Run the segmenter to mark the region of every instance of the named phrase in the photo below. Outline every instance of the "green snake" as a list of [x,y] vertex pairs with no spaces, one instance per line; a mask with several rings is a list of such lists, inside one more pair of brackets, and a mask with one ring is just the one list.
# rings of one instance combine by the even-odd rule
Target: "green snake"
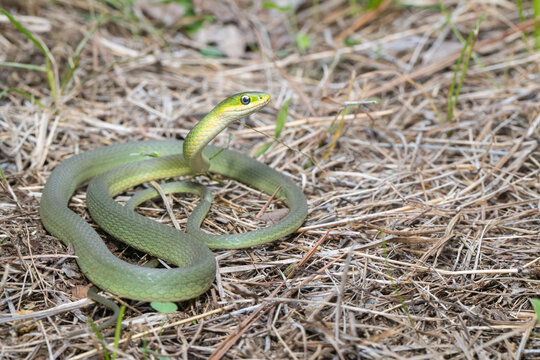
[[[194,298],[205,292],[215,279],[216,261],[210,249],[236,249],[268,243],[294,232],[307,217],[307,202],[302,190],[288,177],[244,154],[207,144],[231,123],[263,108],[270,100],[270,95],[260,92],[244,92],[229,97],[216,106],[188,134],[184,141],[144,141],[113,145],[75,155],[64,161],[53,170],[43,190],[40,206],[40,217],[46,229],[65,244],[73,246],[79,267],[88,279],[95,285],[118,296],[143,301],[176,301]],[[145,190],[138,193],[124,206],[116,202],[114,196],[141,183],[157,179],[208,173],[217,173],[241,182],[269,194],[276,192],[276,197],[283,199],[290,212],[278,222],[258,230],[244,233],[221,235],[208,234],[200,229],[212,201],[211,193],[201,185],[189,182],[173,183],[164,187],[165,192],[188,192],[200,195],[201,200],[188,219],[186,233],[147,218],[133,211],[137,205],[158,195],[155,190]],[[178,266],[169,269],[138,266],[122,260],[112,254],[96,231],[84,219],[68,208],[69,200],[78,187],[89,180],[87,202],[91,217],[109,234],[137,249]],[[148,154],[160,154],[153,157]]]

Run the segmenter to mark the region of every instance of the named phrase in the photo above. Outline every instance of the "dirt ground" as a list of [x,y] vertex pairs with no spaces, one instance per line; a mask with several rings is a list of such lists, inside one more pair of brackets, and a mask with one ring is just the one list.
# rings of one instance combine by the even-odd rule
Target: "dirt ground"
[[[532,2],[451,0],[365,1],[339,0],[315,1],[174,1],[164,6],[149,0],[29,1],[2,0],[0,6],[17,19],[35,42],[0,14],[0,166],[5,178],[0,180],[0,359],[128,358],[353,359],[357,358],[472,359],[540,359],[540,332],[531,301],[540,297],[540,23],[535,26]],[[114,328],[68,338],[72,331],[88,327],[88,316],[99,324],[112,313],[84,297],[89,283],[76,264],[74,251],[43,229],[38,212],[42,189],[53,169],[70,155],[112,144],[148,139],[182,139],[196,122],[225,97],[247,89],[270,92],[273,100],[266,108],[222,133],[212,143],[249,154],[294,179],[308,198],[309,214],[303,226],[295,233],[271,244],[240,250],[214,250],[220,270],[212,289],[196,299],[178,303],[178,312],[158,313],[148,304],[104,295],[127,306],[116,346]],[[229,179],[202,179],[214,191],[214,204],[202,228],[213,233],[246,232],[266,225],[254,217],[270,197]],[[141,253],[102,234],[112,252],[128,261],[142,264],[148,259]],[[181,228],[198,200],[195,196],[173,195],[173,208]],[[141,211],[157,221],[172,223],[162,201],[146,202]],[[77,190],[69,206],[89,222],[83,188]],[[277,115],[289,100],[288,115],[278,140],[274,142]],[[271,213],[283,205],[273,200],[266,212]]]

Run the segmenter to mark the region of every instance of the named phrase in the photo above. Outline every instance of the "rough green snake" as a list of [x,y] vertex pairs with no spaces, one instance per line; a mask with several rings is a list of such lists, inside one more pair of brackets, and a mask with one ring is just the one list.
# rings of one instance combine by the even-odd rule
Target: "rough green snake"
[[[72,156],[53,170],[43,190],[40,206],[40,216],[45,229],[68,245],[72,243],[79,266],[88,279],[100,288],[125,298],[147,301],[178,301],[197,297],[210,287],[215,277],[216,261],[209,248],[222,249],[242,248],[271,242],[295,231],[303,222],[307,214],[307,201],[301,189],[288,177],[253,159],[240,153],[208,145],[211,140],[231,123],[261,109],[270,101],[270,95],[259,92],[244,92],[230,97],[221,102],[191,130],[184,141],[142,141],[108,146]],[[200,228],[212,201],[211,193],[200,185],[189,182],[177,183],[164,187],[166,192],[180,191],[200,194],[201,200],[188,219],[186,233],[138,214],[133,210],[139,203],[158,195],[154,190],[145,190],[138,193],[124,207],[112,198],[125,190],[147,181],[178,176],[204,174],[208,172],[220,174],[239,181],[271,195],[279,188],[276,196],[283,199],[290,212],[277,223],[255,231],[237,234],[215,235],[203,232]],[[90,213],[96,222],[111,235],[137,249],[167,261],[177,266],[169,269],[138,266],[124,261],[113,255],[93,228],[82,218],[67,207],[74,190],[91,179],[87,192],[87,202]],[[160,157],[150,157],[151,153],[158,153]]]

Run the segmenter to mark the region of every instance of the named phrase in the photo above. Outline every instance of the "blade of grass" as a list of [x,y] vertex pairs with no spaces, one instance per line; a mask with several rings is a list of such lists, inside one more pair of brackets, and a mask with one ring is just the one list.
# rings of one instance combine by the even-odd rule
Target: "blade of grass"
[[533,7],[533,18],[535,19],[534,28],[535,45],[534,46],[535,50],[539,50],[540,48],[540,0],[534,0],[532,1]]
[[44,105],[32,95],[29,93],[25,91],[19,89],[13,88],[8,88],[0,92],[0,99],[7,93],[9,92],[13,92],[23,96],[24,97],[32,103],[38,104],[37,105],[42,108],[46,108],[46,106]]
[[70,80],[72,79],[73,75],[79,64],[79,60],[78,57],[75,61],[73,65],[69,64],[61,78],[60,87],[62,93],[64,93],[67,86]]
[[[114,348],[118,350],[121,331],[121,325],[125,311],[126,306],[122,305],[120,308],[119,314],[117,320],[115,331],[114,340]],[[117,355],[118,354],[114,353],[112,355],[112,359],[115,359]]]
[[[351,111],[351,107],[346,107],[341,111],[336,118],[339,117],[339,122],[333,134],[331,142],[328,149],[323,156],[323,161],[329,158],[336,145],[339,138],[342,132],[344,126],[345,120],[344,121],[345,115]],[[349,101],[352,92],[354,81],[356,77],[355,72],[351,75],[351,79],[349,82],[347,90],[347,101]],[[330,127],[331,131],[334,125],[334,121]]]
[[22,33],[38,47],[43,53],[47,54],[47,51],[43,46],[26,28],[20,23],[8,12],[4,9],[0,7],[0,12],[4,14],[17,29]]
[[56,104],[57,96],[57,88],[56,84],[57,78],[55,75],[55,72],[52,66],[52,61],[54,61],[50,52],[41,42],[37,39],[19,22],[8,12],[4,9],[0,7],[0,13],[4,14],[17,29],[22,33],[40,49],[44,53],[46,62],[46,71],[53,100]]
[[96,335],[96,336],[101,344],[103,352],[103,356],[105,360],[111,360],[109,353],[106,347],[103,343],[104,340],[102,335],[98,327],[91,318],[88,318],[88,320],[92,328],[92,329]]
[[537,318],[537,323],[540,324],[540,298],[534,298],[530,300]]
[[255,152],[253,156],[256,158],[260,157],[263,154],[274,144],[274,142],[271,142],[264,144],[259,147]]
[[275,137],[278,139],[284,127],[288,114],[288,110],[290,102],[289,98],[283,105],[280,110],[280,111],[276,120]]
[[[288,110],[290,102],[289,98],[282,106],[277,117],[276,121],[276,125],[274,135],[274,140],[278,139],[285,125],[288,114]],[[273,144],[276,141],[264,144],[255,151],[254,156],[256,158],[264,154]]]
[[526,19],[525,18],[523,10],[523,5],[522,0],[516,0],[516,2],[518,9],[519,17],[521,22],[522,22]]
[[45,72],[48,70],[45,67],[31,64],[25,64],[10,62],[0,62],[0,66],[9,67],[21,68],[23,69],[34,70],[38,71]]
[[220,150],[210,157],[209,156],[209,161],[210,161],[222,153],[224,150],[229,148],[232,141],[233,137],[232,133],[229,133],[228,140],[226,148],[221,148]]
[[[462,35],[456,25],[452,21],[451,15],[449,11],[445,8],[443,2],[439,0],[439,8],[446,17],[446,23],[450,28],[456,37],[461,43],[461,44],[465,46],[466,40]],[[484,66],[477,54],[473,50],[472,57],[475,63],[479,68],[484,69]],[[488,77],[489,77],[492,84],[496,87],[500,86],[496,81],[495,77],[488,73]]]
[[469,44],[468,48],[469,50],[466,57],[464,64],[462,68],[461,76],[454,96],[454,106],[457,102],[465,77],[468,67],[469,62],[474,48],[475,42],[478,36],[479,28],[483,20],[483,15],[478,21],[475,27],[469,36],[467,40]]
[[69,82],[72,78],[75,71],[78,67],[80,59],[80,55],[84,47],[97,28],[102,22],[105,17],[101,16],[95,21],[92,27],[86,34],[82,40],[79,43],[68,65],[67,69],[61,78],[60,85],[61,91],[64,92]]
[[391,269],[388,260],[389,256],[388,255],[387,242],[384,240],[385,236],[385,232],[381,230],[380,236],[383,238],[382,245],[384,253],[385,262],[387,273],[390,279],[397,297],[400,303],[402,308],[409,320],[411,327],[414,328],[415,324],[414,320],[411,316],[409,311],[401,295],[397,284],[394,277],[393,277]]
[[304,165],[304,168],[309,168],[313,166],[315,166],[319,167],[324,174],[326,174],[326,170],[324,168],[320,168],[318,163],[313,156],[310,155],[305,152],[287,145],[287,144],[271,135],[265,133],[244,123],[243,125],[247,128],[264,136],[268,137],[272,139],[276,142],[280,144],[290,150],[296,153],[302,154],[303,156],[309,160],[308,164]]
[[331,142],[328,149],[323,156],[324,161],[325,160],[329,158],[332,152],[337,144],[337,141],[342,132],[345,121],[344,120],[346,113],[348,113],[347,108],[341,111],[338,116],[339,117],[339,121],[334,133],[332,136]]
[[[450,85],[448,95],[446,122],[451,122],[453,119],[453,111],[458,101],[459,93],[465,78],[470,58],[473,52],[474,47],[474,43],[478,35],[480,25],[483,20],[483,15],[478,21],[475,27],[468,37],[457,61],[456,65]],[[458,74],[461,69],[461,74],[458,83]]]

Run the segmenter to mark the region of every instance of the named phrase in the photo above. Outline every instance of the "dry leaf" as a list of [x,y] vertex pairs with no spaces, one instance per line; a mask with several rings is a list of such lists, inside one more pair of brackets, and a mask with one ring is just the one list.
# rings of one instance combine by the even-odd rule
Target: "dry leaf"
[[186,11],[185,7],[181,4],[172,2],[170,3],[164,3],[163,1],[153,0],[137,0],[134,5],[135,10],[139,10],[138,12],[139,16],[144,13],[149,19],[157,21],[161,23],[166,26],[170,26],[174,24],[180,20],[184,15]]
[[87,298],[88,296],[87,294],[89,289],[91,285],[77,285],[73,288],[72,293],[72,297],[77,300]]
[[283,218],[289,213],[289,209],[287,208],[283,208],[275,211],[270,212],[266,212],[261,215],[259,219],[262,221],[268,222],[275,223],[279,221]]
[[[22,325],[18,325],[16,331],[19,336],[30,332],[36,329],[37,327],[37,322],[36,322],[31,319],[29,320],[25,320],[14,322],[17,324],[21,324],[22,322]],[[24,310],[17,311],[16,314],[17,316],[26,315],[34,313],[35,312],[31,310],[27,310],[23,309]]]
[[438,46],[436,50],[429,49],[431,50],[425,53],[428,55],[423,56],[423,63],[427,64],[437,62],[437,61],[446,57],[463,48],[463,46],[460,42],[456,41],[444,41]]
[[194,36],[196,41],[206,44],[215,44],[219,50],[229,57],[234,58],[242,57],[245,53],[245,50],[248,43],[254,41],[251,32],[241,31],[236,25],[227,25],[223,26],[219,25],[212,25],[201,29]]
[[192,5],[195,13],[200,14],[209,14],[213,15],[222,22],[227,22],[236,20],[238,17],[231,8],[226,2],[214,1],[193,0]]

